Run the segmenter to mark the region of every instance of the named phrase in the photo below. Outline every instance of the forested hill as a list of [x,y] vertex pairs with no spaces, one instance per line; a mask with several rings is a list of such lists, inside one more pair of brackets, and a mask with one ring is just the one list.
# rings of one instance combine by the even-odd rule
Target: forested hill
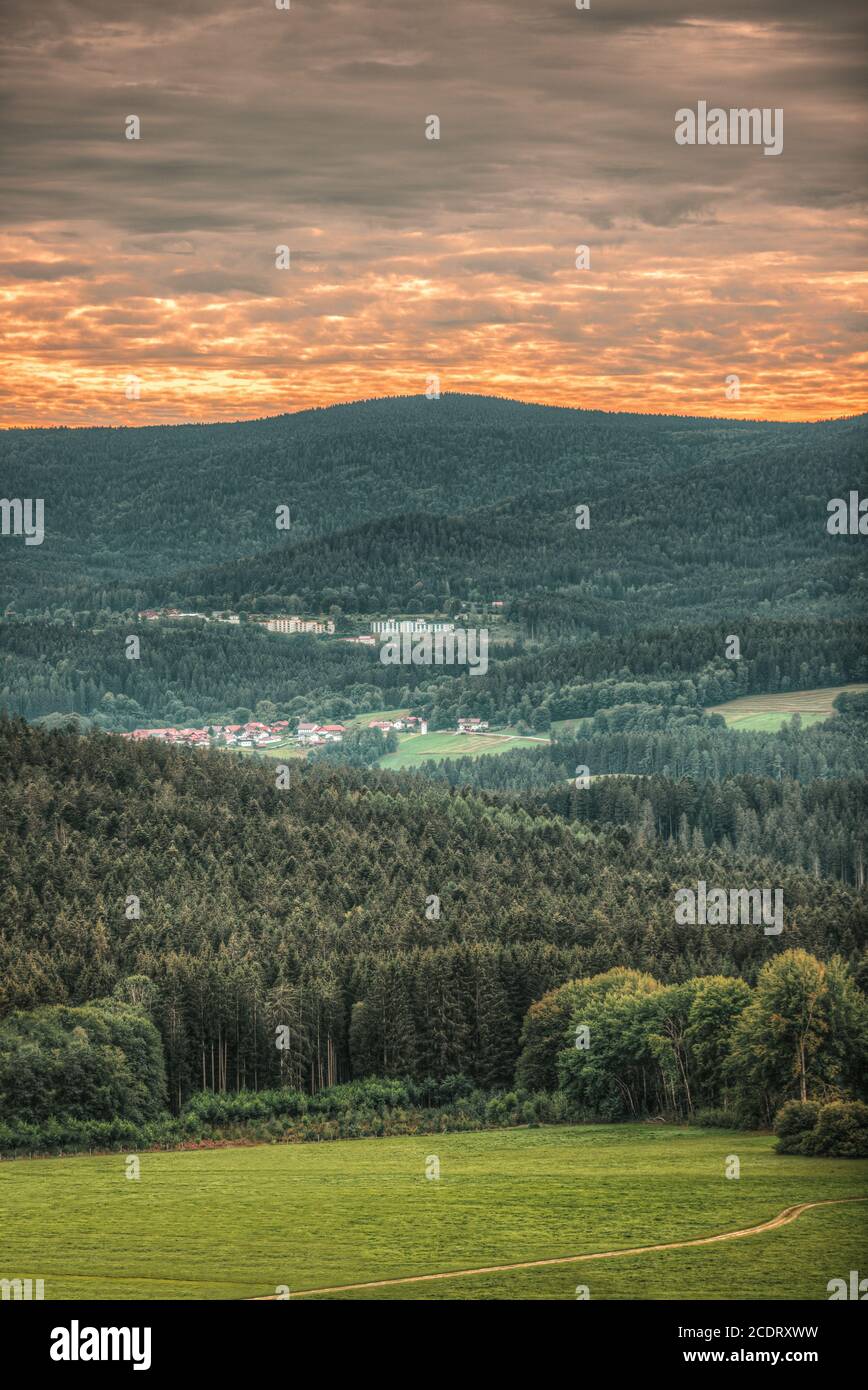
[[[457,515],[410,513],[378,519],[320,539],[287,543],[258,556],[175,576],[149,590],[155,600],[241,607],[264,595],[299,598],[305,609],[320,613],[336,602],[344,612],[445,610],[453,597],[462,602],[501,600],[509,615],[535,636],[607,633],[657,623],[665,611],[673,622],[774,613],[845,615],[854,611],[859,589],[868,597],[858,537],[830,536],[826,529],[828,498],[844,495],[860,480],[856,435],[835,451],[815,442],[737,449],[724,460],[708,456],[698,441],[692,461],[658,473],[652,458],[628,461],[618,457],[592,471],[576,465],[569,487],[547,491],[542,477],[525,479],[518,495]],[[577,529],[576,506],[589,507],[588,529]]]
[[[162,592],[173,574],[185,573],[172,592],[237,593],[253,585],[321,604],[333,590],[344,607],[444,594],[528,600],[551,584],[609,604],[620,596],[611,573],[629,560],[632,568],[620,582],[660,600],[670,566],[676,591],[696,583],[702,567],[723,562],[748,580],[748,604],[783,595],[787,602],[834,606],[834,594],[854,579],[849,564],[853,541],[825,536],[826,502],[858,485],[859,460],[865,456],[866,417],[804,425],[615,414],[530,405],[484,397],[449,395],[378,400],[237,424],[109,429],[8,430],[0,435],[2,495],[45,499],[45,542],[35,547],[6,536],[0,546],[1,597],[18,608],[134,608],[155,580]],[[255,556],[249,565],[194,579],[190,571]],[[754,566],[760,554],[779,574],[765,594]],[[576,533],[573,508],[582,503],[592,506],[591,530]],[[275,507],[289,505],[293,524],[284,538],[275,530]],[[401,558],[405,545],[418,556],[418,573]],[[835,568],[828,564],[828,543],[834,539]]]
[[[127,743],[109,736],[50,733],[0,718],[0,875],[7,925],[0,939],[0,1015],[49,1003],[77,1004],[115,993],[131,1000],[146,994],[164,1045],[170,1093],[179,1103],[204,1081],[204,1066],[217,1056],[221,1090],[288,1082],[308,1090],[355,1074],[444,1078],[462,1071],[487,1087],[512,1083],[523,1017],[532,1001],[567,980],[627,964],[671,983],[718,972],[754,981],[763,964],[795,946],[826,960],[837,952],[858,969],[865,938],[865,895],[801,869],[758,858],[750,844],[706,847],[699,833],[672,842],[659,839],[652,820],[634,827],[580,824],[539,805],[381,772],[294,769],[288,788],[278,790],[272,770],[212,754]],[[756,926],[679,927],[674,920],[674,890],[699,881],[781,887],[784,930],[772,937]],[[273,1046],[277,1024],[290,1027],[290,1051]]]

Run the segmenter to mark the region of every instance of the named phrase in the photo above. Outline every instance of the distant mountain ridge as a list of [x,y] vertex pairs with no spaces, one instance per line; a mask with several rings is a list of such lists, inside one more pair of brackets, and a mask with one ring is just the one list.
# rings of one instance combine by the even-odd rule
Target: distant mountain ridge
[[[646,484],[671,489],[673,510],[680,504],[673,482],[698,466],[709,477],[751,458],[760,489],[768,453],[791,455],[789,467],[775,470],[775,479],[798,491],[802,476],[826,490],[854,485],[854,459],[865,447],[865,417],[811,425],[623,414],[526,404],[494,397],[444,395],[439,401],[418,397],[386,398],[236,424],[144,427],[135,429],[19,430],[0,434],[4,496],[44,497],[46,538],[42,546],[26,548],[8,536],[0,547],[0,593],[4,604],[134,607],[154,580],[161,590],[171,578],[211,567],[258,560],[287,546],[302,555],[305,544],[403,515],[483,516],[499,504],[527,497],[531,524],[535,493],[543,512],[550,494],[589,501],[591,485],[602,501],[615,482],[631,491]],[[283,503],[291,509],[292,528],[285,537],[275,530],[275,508]],[[630,504],[641,518],[644,499],[635,495]],[[609,547],[608,563],[617,563],[617,552]]]

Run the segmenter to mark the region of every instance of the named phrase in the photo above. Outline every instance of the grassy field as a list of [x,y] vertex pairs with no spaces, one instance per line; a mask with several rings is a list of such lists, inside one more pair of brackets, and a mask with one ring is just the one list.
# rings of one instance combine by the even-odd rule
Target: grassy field
[[[521,747],[534,747],[537,741],[517,735],[509,728],[491,735],[461,735],[451,731],[437,731],[426,735],[407,733],[398,734],[400,747],[395,753],[385,755],[380,761],[379,766],[392,769],[411,768],[424,761],[467,756],[478,756],[495,754]],[[371,721],[396,718],[410,712],[405,709],[375,711],[344,721],[347,727],[358,726],[367,727]]]
[[828,1299],[828,1279],[849,1276],[849,1270],[864,1268],[866,1251],[865,1215],[860,1204],[819,1208],[806,1212],[794,1223],[763,1235],[720,1245],[659,1252],[618,1259],[464,1277],[455,1281],[443,1281],[318,1296],[317,1301],[336,1301],[340,1299],[413,1300],[572,1300],[586,1295],[592,1299],[650,1300],[669,1299]]
[[[471,756],[490,755],[521,747],[539,746],[539,740],[506,733],[490,735],[460,735],[448,730],[425,735],[406,733],[398,734],[400,747],[395,753],[385,755],[379,762],[380,767],[395,769],[416,767],[422,761]],[[307,749],[287,742],[259,748],[238,748],[224,751],[236,752],[247,757],[257,755],[284,761],[294,758],[303,759],[307,757]],[[345,721],[345,727],[367,727],[372,720],[396,718],[407,710],[385,710],[367,713]]]
[[[546,1128],[142,1155],[140,1181],[126,1180],[124,1155],[0,1163],[0,1277],[44,1278],[46,1299],[234,1299],[272,1294],[281,1285],[294,1291],[659,1243],[739,1229],[772,1218],[791,1203],[868,1194],[868,1162],[778,1157],[768,1136],[650,1125]],[[592,1297],[625,1298],[718,1297],[825,1298],[827,1281],[867,1263],[868,1203],[810,1210],[789,1227],[723,1244],[587,1263],[473,1276],[339,1295],[385,1298],[574,1298],[576,1285],[588,1284]],[[742,1164],[738,1181],[724,1178],[725,1161],[735,1153]],[[440,1180],[425,1178],[430,1155],[440,1159]]]
[[834,716],[833,700],[842,692],[861,693],[868,691],[868,685],[852,684],[838,687],[747,696],[707,709],[708,714],[722,714],[727,724],[742,730],[758,730],[773,731],[779,728],[797,712],[801,715],[803,728]]
[[385,755],[378,764],[384,768],[403,768],[416,766],[422,761],[469,756],[480,756],[496,754],[521,748],[540,746],[538,740],[509,734],[477,735],[440,731],[424,735],[416,734],[399,735],[400,746],[397,752]]
[[394,709],[378,710],[358,715],[351,718],[334,721],[344,724],[345,728],[356,727],[367,728],[372,721],[393,720],[406,715],[410,712],[408,706],[400,709]]

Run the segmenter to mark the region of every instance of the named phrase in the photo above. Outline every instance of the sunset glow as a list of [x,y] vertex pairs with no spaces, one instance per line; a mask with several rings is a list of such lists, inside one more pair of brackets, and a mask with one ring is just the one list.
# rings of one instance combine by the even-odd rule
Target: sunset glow
[[[123,9],[95,3],[18,7],[8,54],[2,300],[0,424],[112,425],[247,418],[374,396],[420,393],[435,372],[443,389],[602,409],[799,420],[854,414],[865,409],[866,215],[860,189],[864,107],[857,84],[863,59],[855,15],[804,4],[726,5],[718,15],[619,1],[583,13],[562,2],[421,6],[294,3],[289,11],[232,0]],[[781,107],[785,124],[783,153],[767,159],[760,148],[680,148],[673,139],[673,113],[703,94],[720,105]],[[440,141],[425,140],[425,118],[436,111],[443,125]],[[141,140],[123,137],[128,114],[141,117]],[[291,248],[291,269],[275,269],[275,247]],[[591,247],[590,269],[575,269],[578,245]],[[730,373],[741,381],[737,400],[724,395]]]

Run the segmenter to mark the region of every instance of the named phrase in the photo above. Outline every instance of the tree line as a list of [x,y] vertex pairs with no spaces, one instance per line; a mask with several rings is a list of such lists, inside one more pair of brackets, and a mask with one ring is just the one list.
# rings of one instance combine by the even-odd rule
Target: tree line
[[516,1080],[530,1089],[564,1090],[575,1112],[605,1120],[634,1119],[657,1113],[686,1119],[704,1111],[721,1110],[723,1121],[770,1125],[778,1109],[787,1101],[858,1099],[866,1095],[866,1062],[868,1058],[868,1001],[842,960],[836,956],[824,963],[802,949],[788,949],[765,962],[752,988],[743,978],[701,975],[680,983],[663,985],[649,973],[621,967],[597,976],[571,981],[546,995],[530,1008],[523,1028]]

